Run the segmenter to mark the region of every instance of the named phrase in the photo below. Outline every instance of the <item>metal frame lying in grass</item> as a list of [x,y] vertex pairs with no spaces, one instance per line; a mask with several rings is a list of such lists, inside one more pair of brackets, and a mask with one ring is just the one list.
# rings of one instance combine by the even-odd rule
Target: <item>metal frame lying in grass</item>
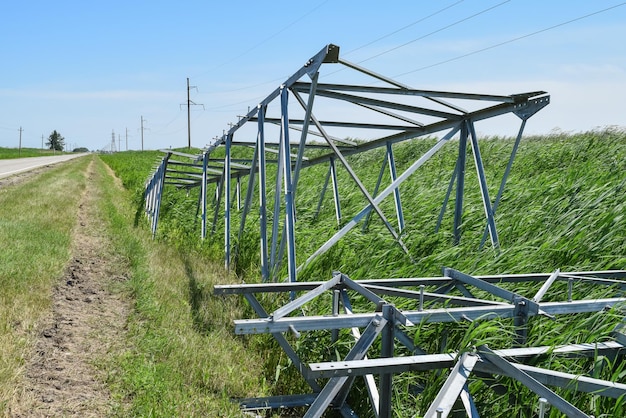
[[[626,271],[577,272],[569,273],[503,275],[491,276],[472,276],[444,267],[444,276],[435,278],[409,278],[354,281],[338,271],[326,282],[224,285],[213,288],[216,295],[243,295],[257,314],[258,318],[234,320],[235,334],[271,334],[311,388],[312,393],[240,400],[243,409],[295,407],[309,407],[304,417],[319,417],[329,408],[338,409],[344,417],[355,416],[346,399],[356,377],[364,376],[373,412],[377,417],[392,417],[393,374],[438,369],[453,369],[426,413],[425,417],[447,417],[459,397],[468,416],[476,417],[478,413],[467,384],[469,378],[482,379],[485,374],[507,376],[516,380],[568,416],[581,417],[589,416],[550,389],[546,385],[613,398],[626,395],[626,384],[527,365],[524,361],[541,355],[580,358],[602,355],[614,358],[625,354],[626,337],[619,326],[613,332],[614,341],[546,347],[526,347],[528,321],[534,316],[544,316],[558,321],[560,315],[602,311],[626,304],[626,297],[620,297],[626,288]],[[415,344],[411,334],[417,324],[484,321],[496,318],[512,318],[516,337],[511,342],[515,348],[494,351],[484,344],[464,352],[429,354]],[[339,329],[351,329],[355,343],[342,361],[307,362],[299,357],[286,335],[291,334],[297,338],[304,332],[327,331],[335,343]],[[619,296],[600,299],[572,299],[572,288],[587,285],[613,287]],[[269,314],[256,297],[263,293],[289,293],[299,296]],[[332,291],[332,302],[327,315],[305,316],[303,306]],[[508,289],[525,281],[542,285],[534,295],[519,294]],[[352,305],[356,300],[366,300],[373,308],[368,312],[354,314]],[[372,346],[380,338],[379,358],[372,358]],[[411,310],[400,310],[395,306],[408,302],[416,308]],[[414,355],[395,357],[399,346]],[[566,282],[568,291],[556,290],[554,283]],[[392,304],[388,298],[393,298],[400,303]],[[553,300],[544,303],[546,296]]]
[[[408,254],[401,237],[405,224],[400,185],[442,148],[458,136],[458,157],[438,219],[438,230],[455,184],[453,235],[457,244],[461,236],[467,153],[472,152],[486,223],[483,243],[489,236],[492,246],[498,249],[499,241],[494,217],[516,154],[527,120],[549,103],[550,97],[543,91],[509,95],[495,95],[425,90],[416,89],[342,59],[337,45],[328,44],[295,73],[209,145],[200,155],[186,155],[188,163],[165,158],[155,173],[156,181],[149,182],[146,188],[146,206],[155,232],[163,184],[186,188],[200,187],[198,205],[202,222],[201,234],[204,239],[209,229],[208,184],[214,184],[212,234],[223,217],[225,264],[229,267],[234,254],[232,240],[236,237],[231,225],[233,181],[235,179],[237,208],[242,211],[237,242],[241,241],[247,216],[250,212],[258,176],[258,191],[261,275],[265,281],[276,278],[286,254],[288,280],[294,283],[299,272],[334,245],[359,223],[366,224],[373,213],[377,216],[394,240]],[[317,209],[318,214],[328,186],[332,182],[335,215],[341,228],[312,254],[296,256],[296,193],[301,170],[319,164],[329,164]],[[521,125],[495,199],[489,196],[485,172],[474,124],[487,119],[512,113],[521,119]],[[385,152],[375,190],[370,193],[346,157],[382,147]],[[367,204],[347,222],[343,217],[337,183],[336,162],[340,162]],[[435,134],[441,135],[436,143],[401,173],[397,171],[394,155],[394,144]],[[351,72],[345,74],[349,80],[363,80],[360,84],[319,83],[321,70],[337,68]],[[277,172],[273,190],[274,202],[268,202],[268,164],[277,164]],[[381,208],[382,201],[393,195],[396,221],[391,221]],[[233,147],[253,148],[253,156],[247,159],[233,160]],[[379,191],[383,175],[388,167],[392,182]],[[355,142],[345,137],[358,137],[360,133],[376,136],[364,142]],[[241,178],[248,178],[245,200],[241,205],[242,188]],[[308,149],[323,150],[314,156],[307,156]],[[222,157],[214,157],[218,148],[224,149]],[[267,159],[266,154],[277,155],[274,160]],[[291,134],[295,132],[298,140],[292,141]]]

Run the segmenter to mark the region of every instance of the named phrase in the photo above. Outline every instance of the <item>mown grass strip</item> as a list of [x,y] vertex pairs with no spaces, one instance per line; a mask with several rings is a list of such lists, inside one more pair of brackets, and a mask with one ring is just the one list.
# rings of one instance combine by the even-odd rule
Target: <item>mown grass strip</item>
[[[127,350],[114,354],[107,364],[108,382],[116,397],[127,402],[118,413],[122,416],[240,416],[238,404],[231,402],[231,397],[251,396],[265,390],[260,371],[263,364],[259,354],[248,348],[245,340],[234,337],[230,331],[232,320],[242,314],[236,301],[212,297],[212,285],[230,280],[219,263],[213,263],[192,252],[181,250],[172,245],[152,241],[148,231],[133,226],[136,208],[132,205],[133,193],[119,188],[110,176],[99,175],[103,197],[101,205],[115,250],[127,262],[132,274],[127,287],[133,300],[134,310],[128,321],[128,335]],[[97,170],[103,174],[105,166],[100,162]]]
[[78,202],[86,184],[84,173],[89,159],[80,158],[53,168],[18,185],[0,188],[0,242],[4,243],[0,256],[0,415],[4,412],[23,371],[23,367],[31,349],[37,324],[50,307],[52,286],[61,275],[70,255],[71,234],[75,224]]

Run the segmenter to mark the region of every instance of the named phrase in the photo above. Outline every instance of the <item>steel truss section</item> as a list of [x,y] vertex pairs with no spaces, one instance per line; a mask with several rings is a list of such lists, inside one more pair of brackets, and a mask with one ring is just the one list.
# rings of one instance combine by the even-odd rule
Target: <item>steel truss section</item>
[[[307,61],[302,67],[207,146],[201,155],[194,156],[168,151],[168,155],[184,157],[187,162],[167,158],[159,170],[164,173],[164,183],[187,189],[200,187],[198,210],[202,212],[202,239],[210,231],[214,233],[218,224],[224,224],[224,249],[226,266],[238,258],[237,248],[232,242],[241,242],[247,218],[255,202],[254,189],[258,188],[261,275],[265,282],[276,278],[285,260],[287,281],[295,282],[299,273],[315,259],[326,252],[360,222],[365,227],[372,215],[378,217],[392,239],[411,257],[401,235],[406,226],[401,196],[401,184],[448,143],[458,138],[457,163],[439,215],[439,228],[451,194],[455,190],[453,231],[456,243],[461,239],[467,153],[472,153],[485,217],[485,236],[496,250],[499,246],[495,217],[527,120],[549,103],[550,97],[542,91],[508,95],[499,95],[419,90],[340,58],[338,46],[329,44]],[[315,213],[319,215],[327,188],[331,185],[338,231],[311,254],[297,254],[295,226],[298,216],[298,182],[302,170],[319,164],[328,165],[327,173]],[[475,127],[477,122],[511,113],[522,120],[519,132],[495,199],[491,199]],[[351,166],[348,157],[382,147],[385,153],[378,181],[372,193]],[[400,142],[432,135],[438,136],[436,143],[400,174],[396,165],[393,147]],[[345,172],[367,203],[357,214],[347,214],[342,208],[337,177]],[[349,79],[365,79],[361,84],[320,83],[319,76],[330,65],[350,70]],[[233,185],[231,179],[236,179],[237,208],[241,211],[237,238],[235,241],[232,221]],[[393,194],[395,213],[392,217],[382,211],[381,202]],[[274,186],[268,184],[268,167],[271,163],[277,166]],[[212,208],[207,202],[208,185],[216,185]],[[241,204],[241,178],[248,178],[243,208]],[[253,148],[253,157],[243,157],[235,149]],[[362,143],[347,139],[361,134],[370,139]],[[390,185],[381,184],[386,166],[390,175]],[[213,211],[212,227],[207,226],[211,218],[206,211]],[[337,106],[346,109],[339,112],[328,112]],[[273,205],[266,200],[273,190]],[[337,169],[338,163],[344,168],[340,174]]]
[[[307,407],[306,417],[319,417],[329,408],[339,409],[344,416],[355,416],[346,399],[356,379],[364,377],[373,413],[378,417],[392,417],[393,375],[400,373],[452,369],[424,417],[448,417],[454,407],[462,406],[469,417],[478,417],[478,410],[468,386],[469,379],[490,379],[494,374],[516,380],[567,416],[584,417],[590,416],[564,399],[548,387],[554,387],[618,399],[626,394],[626,384],[528,365],[539,358],[564,357],[575,359],[593,358],[599,356],[615,359],[626,355],[626,318],[613,330],[612,341],[554,346],[526,346],[528,322],[534,317],[543,316],[559,322],[559,315],[569,315],[562,320],[571,320],[571,314],[621,309],[626,302],[626,271],[564,272],[557,270],[552,273],[482,276],[472,276],[450,268],[443,268],[443,277],[366,280],[353,281],[343,273],[335,272],[329,281],[314,282],[247,284],[214,286],[214,295],[243,295],[259,317],[233,321],[236,334],[271,334],[312,389],[311,393],[239,400],[243,409]],[[414,344],[416,325],[447,322],[466,323],[489,320],[496,318],[511,318],[514,333],[513,348],[495,350],[482,344],[470,350],[459,346],[456,352],[428,353]],[[354,339],[353,346],[341,361],[323,361],[301,358],[296,349],[291,346],[290,339],[299,338],[306,332],[327,332],[335,343],[340,329],[349,329]],[[601,299],[573,299],[572,290],[580,286],[604,286],[614,296]],[[257,297],[264,293],[274,294],[269,300],[281,300],[279,293],[292,295],[289,302],[268,313]],[[332,300],[329,312],[310,316],[304,314],[306,305],[317,300],[316,310],[330,291]],[[523,294],[510,290],[521,283],[528,283],[531,294]],[[354,313],[353,306],[356,302],[366,312]],[[395,306],[415,306],[415,309],[401,310]]]

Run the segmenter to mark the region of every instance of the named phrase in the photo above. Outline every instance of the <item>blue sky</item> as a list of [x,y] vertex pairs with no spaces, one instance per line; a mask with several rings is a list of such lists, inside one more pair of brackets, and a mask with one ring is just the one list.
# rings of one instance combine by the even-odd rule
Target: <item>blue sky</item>
[[[0,147],[17,147],[22,126],[22,146],[41,147],[41,138],[57,129],[70,145],[98,149],[110,146],[112,130],[121,137],[124,150],[127,129],[129,149],[140,149],[140,117],[145,121],[144,144],[147,149],[187,145],[186,97],[186,77],[191,78],[191,100],[201,105],[192,110],[192,145],[203,147],[275,88],[329,42],[341,46],[341,57],[416,88],[496,94],[545,90],[551,94],[551,104],[528,121],[527,134],[544,134],[556,129],[577,132],[610,125],[626,126],[623,98],[626,94],[626,3],[617,0],[573,1],[524,0],[372,1],[313,0],[309,2],[275,1],[210,2],[206,1],[28,1],[4,1],[0,9]],[[520,123],[506,118],[477,128],[482,134],[514,136]],[[352,81],[342,72],[327,76],[322,72],[322,81]]]

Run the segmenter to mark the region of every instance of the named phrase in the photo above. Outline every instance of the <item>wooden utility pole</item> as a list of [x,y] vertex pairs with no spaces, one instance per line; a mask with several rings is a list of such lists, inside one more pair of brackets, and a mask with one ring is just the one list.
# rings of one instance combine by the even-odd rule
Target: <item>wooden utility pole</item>
[[197,104],[190,100],[190,89],[193,88],[198,88],[195,86],[190,86],[189,82],[189,78],[187,78],[187,101],[186,106],[187,104],[188,134],[188,148],[191,148],[191,141],[190,120],[190,111],[191,105],[194,105],[203,106],[203,110],[205,105],[201,104]]
[[19,144],[18,155],[21,156],[21,152],[22,134],[23,130],[21,126],[20,125],[19,132]]

